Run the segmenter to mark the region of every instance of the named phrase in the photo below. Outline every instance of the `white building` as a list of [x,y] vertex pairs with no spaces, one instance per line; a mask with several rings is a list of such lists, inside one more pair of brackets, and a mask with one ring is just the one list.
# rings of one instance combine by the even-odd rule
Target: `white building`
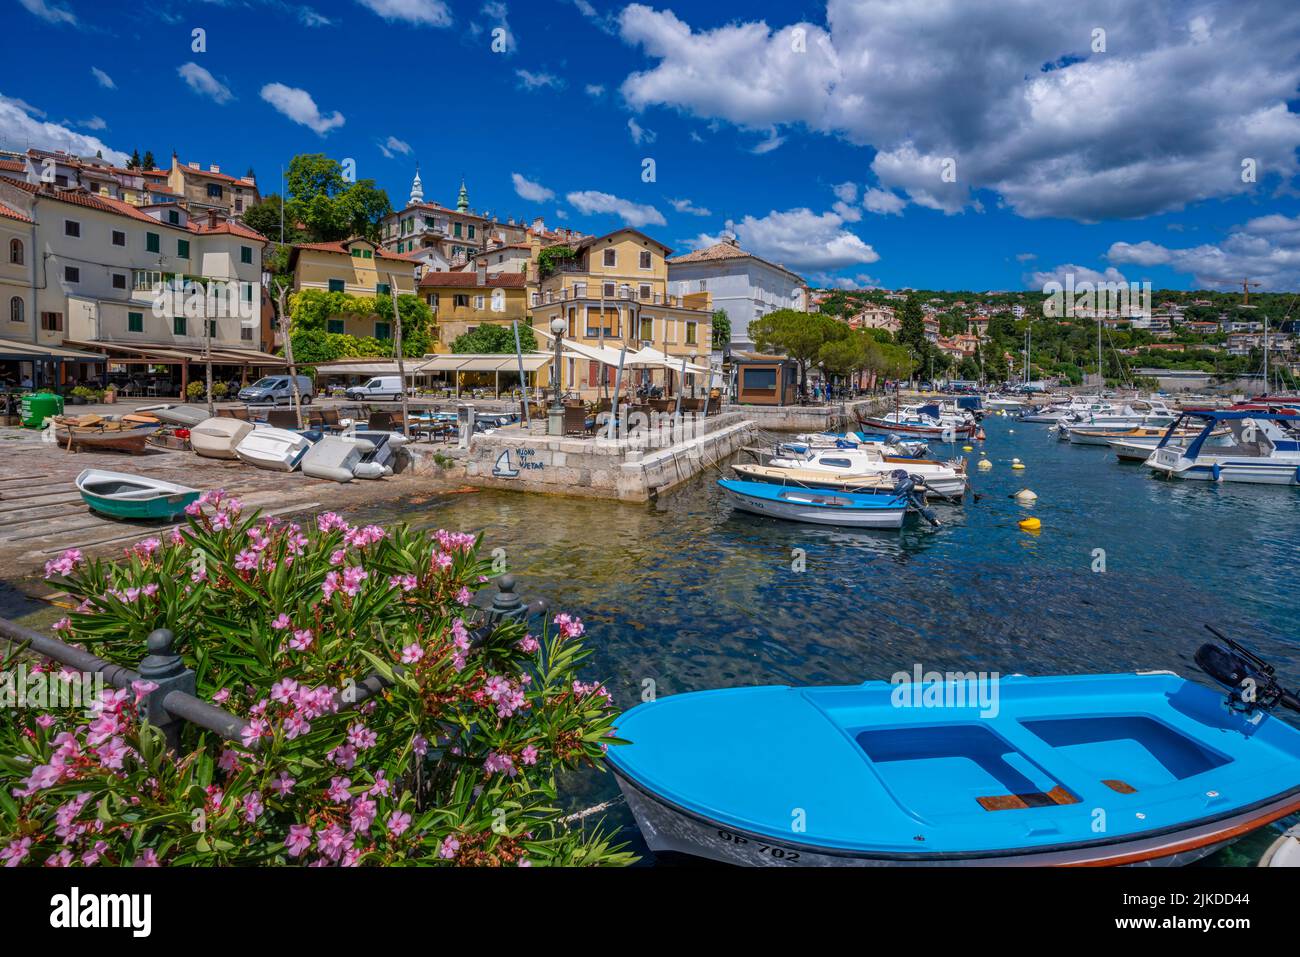
[[731,325],[731,351],[752,351],[755,347],[748,333],[749,323],[773,311],[784,309],[807,311],[809,299],[808,284],[803,278],[780,265],[771,263],[742,250],[733,237],[715,245],[668,260],[669,292],[678,295],[705,292],[712,293],[713,308],[725,310]]

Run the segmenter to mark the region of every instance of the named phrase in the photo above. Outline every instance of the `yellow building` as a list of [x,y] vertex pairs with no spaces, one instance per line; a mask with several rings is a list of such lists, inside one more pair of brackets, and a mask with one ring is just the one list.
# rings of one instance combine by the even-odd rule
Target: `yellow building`
[[[398,295],[416,295],[416,264],[410,257],[387,251],[370,240],[355,237],[341,242],[294,244],[287,267],[293,276],[293,288],[295,292],[313,289],[344,293],[357,297],[388,296],[394,289]],[[392,338],[390,324],[373,314],[365,316],[348,314],[328,318],[327,332],[382,339]]]
[[456,338],[485,324],[510,325],[514,322],[528,323],[529,318],[526,276],[520,272],[489,273],[484,263],[478,269],[470,271],[426,273],[420,282],[419,291],[434,313],[436,328],[433,345],[433,352],[447,353]]
[[[679,295],[669,295],[667,257],[673,250],[635,229],[623,228],[603,236],[587,238],[572,245],[574,259],[557,262],[548,275],[542,276],[530,302],[535,328],[546,330],[554,318],[562,318],[567,324],[566,341],[633,351],[649,346],[672,357],[686,357],[693,365],[708,366],[711,352],[711,295],[708,291]],[[562,372],[564,388],[592,396],[600,387],[600,363],[569,357]],[[613,383],[614,369],[605,367],[606,383]],[[687,379],[687,388],[703,384]],[[676,380],[671,372],[667,377],[670,385]]]
[[222,172],[218,165],[210,165],[205,171],[198,162],[182,164],[173,152],[171,169],[167,173],[167,183],[170,191],[181,196],[186,207],[197,215],[207,209],[217,209],[231,218],[240,218],[247,209],[261,202],[255,179],[251,176],[236,177]]

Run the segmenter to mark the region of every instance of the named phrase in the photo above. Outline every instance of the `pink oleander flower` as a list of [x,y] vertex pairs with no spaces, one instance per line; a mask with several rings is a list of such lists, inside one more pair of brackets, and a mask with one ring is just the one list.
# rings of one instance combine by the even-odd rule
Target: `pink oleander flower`
[[218,762],[218,766],[221,770],[232,773],[236,772],[240,769],[241,763],[238,755],[233,749],[226,748],[221,752]]
[[245,746],[251,747],[262,737],[269,737],[271,733],[269,725],[265,719],[259,717],[251,720],[241,732],[241,739]]
[[289,643],[292,649],[298,651],[305,651],[309,649],[313,642],[313,633],[311,629],[294,630],[293,637]]
[[132,682],[131,688],[135,695],[135,703],[138,705],[149,695],[159,687],[156,683],[146,680],[137,680]]
[[47,729],[55,724],[56,720],[53,715],[42,713],[36,717],[36,724],[43,729]]
[[413,643],[401,649],[400,661],[404,664],[413,664],[419,661],[423,658],[424,654],[423,648],[417,643]]
[[71,623],[70,618],[64,617],[54,623],[51,627],[53,631],[71,631]]
[[340,776],[332,777],[330,786],[326,793],[330,800],[336,803],[344,803],[352,799],[349,790],[352,781],[348,778]]
[[151,538],[136,543],[132,548],[132,552],[136,555],[145,558],[151,557],[161,546],[160,540],[156,538]]
[[213,515],[211,520],[214,530],[229,530],[232,526],[232,520],[230,514],[224,511],[220,511]]
[[392,789],[392,783],[388,781],[384,770],[381,769],[376,772],[374,782],[367,793],[373,796],[389,796]]
[[517,647],[525,653],[531,654],[539,650],[540,645],[536,637],[530,634],[527,634],[517,642]]
[[340,745],[327,753],[326,757],[334,763],[344,768],[349,770],[355,765],[356,757],[356,749],[351,745]]
[[453,559],[451,555],[444,552],[434,553],[432,560],[432,564],[443,570],[450,568],[453,564]]
[[298,857],[310,847],[312,836],[312,830],[309,825],[299,824],[290,825],[289,833],[284,842],[290,857]]
[[428,741],[423,735],[417,734],[412,740],[412,749],[415,754],[419,756],[423,756],[427,754],[428,748]]
[[395,837],[399,837],[409,828],[412,818],[409,813],[393,811],[387,820],[387,827],[390,833]]
[[448,835],[442,843],[439,850],[439,857],[445,859],[453,859],[461,846],[459,841],[453,836]]
[[212,700],[218,704],[224,704],[230,697],[230,690],[222,688],[212,695]]
[[276,630],[282,630],[289,629],[292,624],[290,617],[285,613],[281,613],[273,620],[271,627]]
[[97,840],[91,848],[87,849],[81,856],[81,861],[84,866],[95,866],[108,848],[108,843],[102,840]]
[[351,828],[354,832],[364,832],[369,830],[377,814],[377,801],[365,794],[356,796],[353,800],[352,807],[349,813],[349,821]]
[[83,561],[83,553],[78,549],[67,549],[62,555],[45,563],[44,570],[45,578],[70,575]]
[[320,532],[325,533],[335,529],[338,529],[346,531],[349,527],[348,523],[340,516],[333,512],[326,512],[317,517],[317,526]]
[[526,868],[532,866],[531,862],[526,858],[519,858],[521,859],[517,862],[517,866]]
[[246,822],[251,824],[256,822],[262,814],[264,810],[264,805],[262,795],[258,792],[252,792],[245,796],[242,803],[243,809],[243,816]]
[[159,867],[160,865],[155,851],[151,848],[145,850],[140,858],[137,858],[133,863],[132,867]]
[[364,750],[373,747],[377,741],[377,734],[358,722],[348,727],[348,743],[359,750]]
[[555,615],[554,623],[560,630],[564,638],[576,638],[581,636],[586,629],[580,619],[571,616],[566,613]]
[[510,777],[516,776],[518,772],[514,765],[512,758],[507,754],[492,751],[484,761],[483,768],[488,773],[504,773]]
[[291,740],[310,732],[312,726],[301,711],[295,711],[286,717],[283,722],[286,739]]
[[458,591],[456,595],[456,601],[463,606],[468,606],[472,599],[472,594],[467,586],[462,586]]
[[271,699],[278,703],[284,704],[294,702],[298,689],[298,683],[294,680],[289,678],[285,678],[273,683],[271,691]]
[[272,782],[270,786],[273,791],[278,795],[282,797],[292,793],[293,788],[296,783],[295,779],[291,777],[287,771],[281,771],[277,779]]
[[522,763],[526,765],[534,765],[537,763],[538,751],[536,747],[529,745],[522,750],[520,757]]
[[418,579],[413,575],[394,575],[389,577],[389,584],[390,588],[399,588],[405,592],[409,592],[415,589],[418,585]]
[[346,559],[346,553],[345,549],[338,549],[331,553],[329,561],[330,565],[335,566],[342,565]]

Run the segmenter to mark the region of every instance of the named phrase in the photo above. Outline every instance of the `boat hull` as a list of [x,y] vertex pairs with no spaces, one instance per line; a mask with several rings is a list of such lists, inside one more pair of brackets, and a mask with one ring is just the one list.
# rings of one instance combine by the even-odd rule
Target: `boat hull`
[[933,426],[891,422],[887,420],[870,417],[860,417],[859,422],[863,425],[878,430],[905,435],[921,436],[946,441],[968,438],[973,436],[976,427],[971,425]]
[[1222,819],[1189,825],[1169,833],[1144,839],[995,853],[886,855],[821,848],[753,833],[694,814],[667,801],[644,788],[614,768],[615,777],[648,846],[653,852],[683,854],[738,866],[764,867],[785,866],[810,867],[936,866],[995,867],[1020,866],[1054,867],[1069,866],[1186,866],[1254,831],[1300,810],[1300,794],[1284,795],[1262,806]]
[[90,469],[82,472],[74,482],[83,500],[92,510],[114,518],[153,520],[171,520],[181,515],[187,506],[198,499],[200,492],[196,489],[126,474]]
[[844,507],[829,507],[815,503],[817,499],[824,499],[836,493],[827,491],[806,490],[806,495],[798,496],[799,489],[790,489],[792,497],[781,501],[751,495],[723,485],[724,491],[733,506],[748,513],[806,523],[841,527],[879,529],[899,529],[902,525],[908,508],[902,501],[896,505],[859,509]]

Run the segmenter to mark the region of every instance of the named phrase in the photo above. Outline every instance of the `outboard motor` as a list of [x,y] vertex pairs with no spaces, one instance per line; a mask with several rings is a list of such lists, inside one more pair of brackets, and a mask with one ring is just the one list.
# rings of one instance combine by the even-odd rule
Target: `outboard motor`
[[894,494],[906,498],[910,509],[917,512],[921,517],[933,527],[940,525],[936,514],[925,505],[925,487],[923,478],[916,475],[909,475],[906,471],[899,469],[890,473],[895,482],[893,490]]
[[1205,628],[1225,644],[1205,643],[1195,652],[1194,659],[1200,669],[1228,690],[1228,706],[1233,710],[1249,714],[1258,709],[1268,710],[1279,704],[1300,712],[1300,697],[1282,687],[1276,680],[1274,667],[1260,657],[1207,624]]

